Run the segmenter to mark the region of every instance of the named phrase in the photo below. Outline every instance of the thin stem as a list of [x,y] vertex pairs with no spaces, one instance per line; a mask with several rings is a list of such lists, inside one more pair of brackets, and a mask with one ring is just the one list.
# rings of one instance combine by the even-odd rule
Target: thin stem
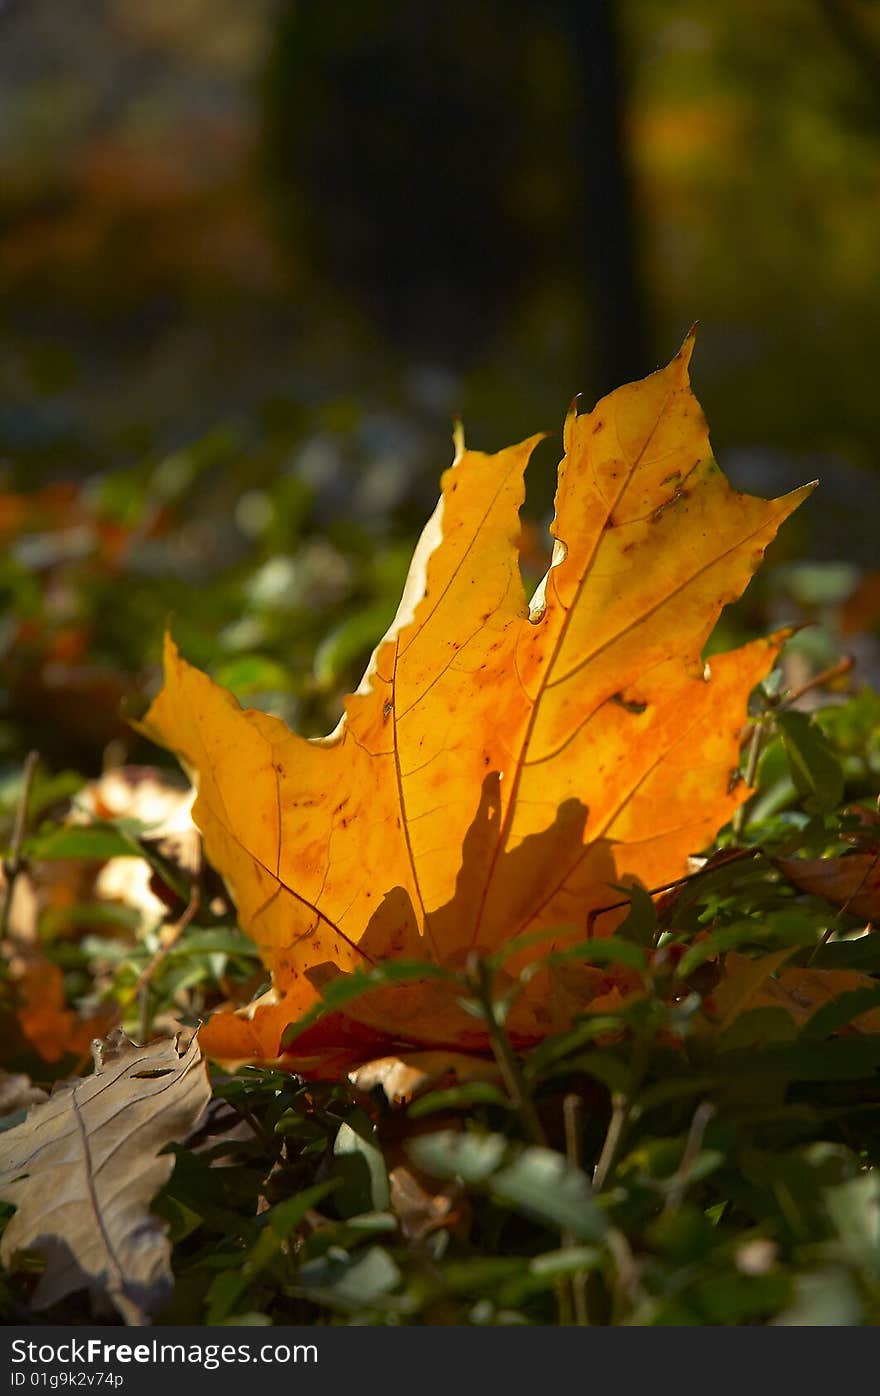
[[612,1112],[602,1149],[594,1171],[592,1187],[599,1192],[604,1186],[617,1160],[624,1135],[629,1122],[636,1095],[647,1071],[653,1047],[653,1039],[646,1035],[639,1035],[634,1040],[631,1058],[630,1082],[626,1092],[615,1092],[612,1096]]
[[181,916],[166,932],[164,942],[155,953],[140,975],[135,985],[121,1006],[126,1007],[136,998],[149,990],[153,977],[167,956],[177,943],[185,930],[197,914],[200,908],[201,896],[197,873],[192,882],[189,902]]
[[532,1143],[546,1146],[546,1137],[521,1070],[506,1033],[498,1020],[492,996],[491,974],[487,963],[472,952],[468,958],[467,975],[468,983],[480,1006],[486,1023],[491,1047],[508,1093],[520,1119],[526,1136]]
[[639,1269],[626,1236],[617,1228],[611,1227],[606,1236],[606,1245],[614,1263],[616,1278],[613,1296],[614,1312],[612,1316],[612,1324],[616,1323],[621,1311],[620,1299],[625,1298],[632,1309],[637,1309],[639,1305],[646,1303],[649,1298],[641,1284]]
[[[583,1112],[583,1102],[580,1096],[570,1093],[565,1096],[563,1102],[563,1114],[566,1157],[571,1166],[578,1169],[582,1167],[581,1133]],[[587,1277],[585,1271],[580,1271],[571,1276],[570,1287],[574,1321],[575,1326],[590,1326],[587,1297]],[[573,1246],[577,1239],[568,1231],[562,1235],[563,1246]]]
[[[711,872],[716,871],[722,864],[720,858],[704,867],[647,890],[647,895],[653,897],[695,881]],[[596,920],[604,914],[630,906],[631,897],[590,910],[587,920],[587,940],[593,937],[593,927]],[[724,865],[755,855],[755,848],[735,848],[726,853],[723,860]]]
[[[745,776],[745,784],[750,791],[754,786],[765,730],[765,725],[763,716],[754,724],[750,738]],[[745,822],[745,813],[748,800],[744,800],[735,811],[732,822],[733,833],[738,837],[742,832]]]
[[668,1213],[680,1206],[690,1181],[690,1177],[701,1149],[706,1128],[715,1112],[714,1106],[709,1102],[702,1102],[695,1111],[691,1124],[680,1164],[671,1180],[663,1210]]
[[616,1092],[612,1097],[612,1112],[602,1149],[594,1171],[593,1180],[594,1191],[600,1191],[604,1185],[616,1159],[629,1111],[628,1097]]
[[201,908],[200,872],[201,868],[201,850],[199,845],[196,864],[191,874],[189,899],[187,905],[178,920],[165,930],[163,942],[142,971],[133,987],[120,1003],[117,1010],[117,1017],[135,1001],[139,1000],[139,1028],[142,1042],[146,1040],[151,1027],[150,994],[153,978],[168,955]]
[[846,655],[835,664],[821,671],[794,690],[785,693],[775,706],[786,707],[797,701],[807,693],[849,673],[853,669],[855,662],[853,656]]
[[16,880],[26,865],[26,860],[21,854],[27,827],[29,797],[39,759],[39,753],[33,750],[28,753],[23,766],[21,790],[15,816],[8,855],[3,863],[4,885],[0,902],[0,940],[7,937]]
[[[838,927],[842,917],[847,911],[853,900],[860,895],[868,880],[872,876],[880,857],[880,851],[873,858],[860,881],[840,907],[823,934],[820,940],[814,947],[807,961],[807,968],[811,965],[819,952],[828,942]],[[872,924],[869,920],[868,927]]]

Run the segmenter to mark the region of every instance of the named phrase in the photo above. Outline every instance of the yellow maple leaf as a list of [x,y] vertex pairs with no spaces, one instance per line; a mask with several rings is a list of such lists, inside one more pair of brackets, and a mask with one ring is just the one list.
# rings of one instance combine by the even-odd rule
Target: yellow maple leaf
[[[809,486],[772,503],[733,492],[713,458],[703,415],[689,385],[690,338],[669,366],[604,398],[591,413],[566,417],[550,569],[529,604],[520,577],[518,551],[524,470],[538,437],[492,455],[460,448],[442,483],[442,497],[416,548],[398,612],[333,734],[306,741],[270,715],[246,710],[166,643],[165,685],[145,718],[143,730],[176,752],[199,782],[193,817],[203,832],[207,854],[232,887],[243,928],[254,938],[274,979],[271,998],[244,1016],[221,1015],[202,1031],[205,1052],[226,1057],[275,1057],[284,1028],[310,1006],[327,978],[400,956],[460,967],[469,951],[492,952],[522,933],[559,929],[554,945],[584,934],[590,911],[616,899],[608,885],[638,881],[648,888],[684,873],[688,855],[705,846],[748,793],[737,778],[738,742],[749,692],[770,668],[782,637],[759,640],[704,664],[701,652],[723,606],[741,594],[782,520],[800,503]],[[342,1038],[351,1044],[383,1035],[421,1045],[477,1045],[483,1029],[461,1011],[449,986],[432,981],[382,990],[348,1007]],[[510,1020],[514,1037],[527,1042],[563,1025],[602,987],[584,966],[565,975],[537,975]],[[315,1044],[318,1056],[330,1046],[327,1032]],[[530,957],[524,950],[510,967],[513,973]]]

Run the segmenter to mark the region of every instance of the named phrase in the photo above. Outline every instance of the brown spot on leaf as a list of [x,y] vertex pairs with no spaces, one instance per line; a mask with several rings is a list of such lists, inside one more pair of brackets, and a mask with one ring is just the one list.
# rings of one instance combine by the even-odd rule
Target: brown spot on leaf
[[640,715],[645,712],[648,706],[647,702],[634,699],[626,699],[621,692],[617,692],[611,695],[611,701],[626,711],[635,715]]

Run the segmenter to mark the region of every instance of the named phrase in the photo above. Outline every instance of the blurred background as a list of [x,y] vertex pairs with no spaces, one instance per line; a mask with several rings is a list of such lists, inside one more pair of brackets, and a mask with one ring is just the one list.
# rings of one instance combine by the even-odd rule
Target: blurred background
[[493,450],[542,428],[558,434],[539,449],[532,475],[522,564],[531,581],[541,573],[562,417],[575,391],[587,401],[671,358],[693,320],[701,324],[693,375],[722,465],[736,485],[770,495],[819,475],[823,488],[787,528],[762,582],[725,622],[725,643],[783,618],[820,621],[800,642],[807,670],[834,662],[842,642],[859,649],[865,674],[876,665],[880,496],[880,5],[864,0],[543,0],[445,0],[64,0],[0,0],[0,506],[3,696],[0,760],[36,741],[51,763],[87,769],[137,754],[136,740],[118,714],[154,681],[162,626],[170,613],[180,645],[248,702],[271,707],[308,732],[333,725],[340,698],[393,613],[410,551],[451,455],[451,419],[463,415],[469,444]]

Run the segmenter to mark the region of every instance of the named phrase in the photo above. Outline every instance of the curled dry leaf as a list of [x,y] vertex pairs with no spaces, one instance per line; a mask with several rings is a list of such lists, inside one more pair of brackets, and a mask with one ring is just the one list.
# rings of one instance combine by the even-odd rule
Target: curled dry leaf
[[[88,784],[77,798],[73,819],[92,818],[107,820],[123,818],[135,819],[148,826],[147,837],[155,841],[161,854],[186,872],[195,874],[199,865],[199,835],[192,821],[191,812],[195,792],[191,788],[169,780],[164,772],[152,767],[126,766],[113,769]],[[97,873],[93,895],[99,900],[118,902],[139,912],[142,929],[152,928],[167,915],[167,906],[152,890],[152,870],[146,859],[117,857],[107,860]]]
[[0,1117],[6,1117],[30,1106],[44,1101],[48,1098],[45,1091],[33,1085],[29,1077],[25,1074],[0,1071]]
[[423,1174],[408,1160],[403,1160],[390,1169],[389,1176],[390,1202],[403,1236],[409,1241],[420,1241],[433,1232],[440,1229],[454,1230],[466,1236],[470,1221],[471,1208],[464,1187],[454,1181],[442,1183]]
[[196,1037],[182,1053],[176,1039],[163,1039],[138,1048],[118,1031],[97,1048],[94,1074],[62,1083],[45,1103],[32,1107],[25,1122],[0,1136],[0,1197],[17,1208],[0,1241],[0,1258],[8,1268],[19,1251],[34,1250],[45,1256],[46,1268],[33,1296],[34,1307],[43,1308],[84,1287],[109,1298],[128,1324],[142,1324],[168,1300],[171,1288],[170,1250],[165,1225],[149,1212],[149,1203],[171,1174],[174,1156],[159,1153],[167,1144],[181,1141],[201,1116],[210,1095],[206,1071]]
[[[748,793],[738,775],[739,740],[750,689],[767,674],[782,640],[779,635],[703,661],[702,650],[723,606],[740,596],[780,524],[805,496],[805,488],[772,503],[733,492],[713,458],[704,418],[689,387],[690,339],[668,367],[603,399],[591,413],[567,415],[556,502],[552,564],[529,604],[517,556],[524,470],[538,437],[492,455],[460,448],[413,559],[398,612],[335,732],[320,741],[301,738],[272,716],[246,710],[166,643],[165,685],[146,716],[142,730],[175,751],[199,782],[193,816],[204,835],[207,855],[233,888],[243,928],[255,939],[274,978],[274,998],[245,1017],[219,1016],[206,1025],[205,1051],[226,1058],[275,1058],[286,1027],[317,1001],[319,982],[396,957],[461,967],[469,951],[491,953],[522,933],[547,932],[547,938],[506,965],[510,972],[585,933],[590,912],[620,898],[608,884],[660,885],[686,872],[687,856],[704,848]],[[485,1032],[460,1006],[454,985],[433,979],[381,989],[352,1001],[338,1017],[409,1045],[486,1049]],[[590,977],[561,967],[535,973],[507,1019],[511,1038],[522,1045],[564,1026],[590,999]],[[301,1037],[288,1060],[297,1068],[313,1046]],[[617,921],[604,915],[596,933],[610,934]]]
[[470,1081],[499,1082],[500,1072],[494,1061],[467,1054],[432,1050],[377,1058],[351,1070],[348,1074],[349,1081],[358,1090],[368,1092],[379,1086],[391,1106],[407,1105],[416,1097],[430,1090]]

